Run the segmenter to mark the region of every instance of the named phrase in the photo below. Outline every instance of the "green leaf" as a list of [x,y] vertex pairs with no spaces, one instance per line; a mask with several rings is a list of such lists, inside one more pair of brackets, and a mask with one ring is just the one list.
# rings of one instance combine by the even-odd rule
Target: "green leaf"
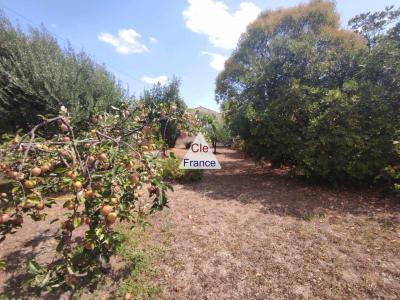
[[30,271],[33,273],[37,274],[39,272],[40,268],[39,264],[32,260],[28,261],[28,266]]

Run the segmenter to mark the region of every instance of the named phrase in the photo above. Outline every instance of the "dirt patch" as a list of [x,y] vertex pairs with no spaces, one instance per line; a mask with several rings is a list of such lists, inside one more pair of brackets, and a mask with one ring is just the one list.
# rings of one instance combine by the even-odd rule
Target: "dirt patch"
[[[170,208],[153,220],[153,228],[157,228],[167,219],[172,225],[175,240],[160,265],[161,270],[159,279],[165,287],[164,297],[168,299],[250,299],[281,298],[370,298],[375,297],[400,298],[400,238],[399,234],[400,208],[397,201],[369,191],[362,192],[310,186],[289,177],[286,170],[259,167],[233,150],[221,149],[217,155],[223,169],[219,171],[207,171],[202,182],[196,184],[175,186],[175,192],[170,194]],[[185,150],[173,150],[181,157]]]

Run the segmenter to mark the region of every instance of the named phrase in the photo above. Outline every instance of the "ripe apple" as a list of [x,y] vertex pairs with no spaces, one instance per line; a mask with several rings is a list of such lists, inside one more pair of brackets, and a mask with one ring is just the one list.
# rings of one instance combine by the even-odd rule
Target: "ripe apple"
[[37,204],[36,207],[38,210],[43,210],[45,208],[45,204],[42,202],[41,202]]
[[111,197],[111,202],[114,204],[118,204],[118,198],[114,198],[116,197],[112,198]]
[[43,164],[45,165],[41,166],[41,173],[45,173],[49,171],[50,169],[50,165],[48,164]]
[[37,167],[35,167],[31,169],[31,173],[33,177],[34,176],[36,177],[40,175],[42,171],[41,168]]
[[82,183],[79,181],[75,181],[74,183],[73,181],[73,186],[75,190],[79,191],[82,187]]
[[68,157],[69,153],[68,151],[64,149],[65,150],[60,151],[60,155],[65,158],[66,157]]
[[95,162],[96,160],[94,156],[90,155],[87,160],[89,164],[91,164]]
[[104,153],[102,153],[98,155],[98,159],[103,162],[106,162],[107,160],[107,155]]
[[67,142],[66,143],[71,141],[71,140],[68,136],[64,136],[63,138],[63,142]]
[[12,179],[16,179],[18,175],[18,172],[14,171],[9,171],[7,174],[8,177]]
[[177,106],[176,105],[172,105],[170,108],[170,112],[173,113],[175,113],[177,110]]
[[138,197],[142,197],[144,194],[145,193],[141,190],[139,191],[138,191],[137,195],[138,193]]
[[112,212],[108,214],[107,217],[107,223],[110,224],[114,224],[116,220],[117,216],[117,213],[116,212]]
[[86,225],[90,225],[91,221],[92,220],[88,217],[85,217],[84,222]]
[[69,210],[74,210],[75,209],[75,205],[72,201],[68,203],[67,208]]
[[1,193],[1,197],[3,198],[7,198],[7,193]]
[[26,180],[24,184],[25,188],[29,189],[33,189],[35,186],[36,185],[34,181],[30,180]]
[[106,216],[111,213],[113,209],[112,206],[108,205],[105,205],[101,207],[100,211],[101,215]]
[[3,214],[1,215],[0,216],[0,224],[3,224],[9,221],[11,218],[9,214]]
[[88,150],[91,146],[91,144],[89,143],[84,143],[83,146],[84,149]]
[[85,197],[89,199],[93,199],[95,196],[95,194],[93,190],[92,189],[88,189],[85,193]]

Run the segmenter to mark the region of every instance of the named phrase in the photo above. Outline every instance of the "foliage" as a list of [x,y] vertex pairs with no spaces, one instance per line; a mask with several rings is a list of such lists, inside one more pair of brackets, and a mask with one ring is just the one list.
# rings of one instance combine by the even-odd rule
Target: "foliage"
[[[121,243],[121,237],[114,229],[113,224],[117,221],[141,224],[147,215],[162,209],[168,205],[166,191],[171,187],[163,181],[161,166],[157,158],[162,144],[157,144],[157,136],[161,120],[169,119],[179,124],[187,131],[191,130],[189,123],[179,118],[179,114],[173,112],[163,115],[159,109],[123,104],[112,113],[102,113],[93,118],[90,130],[77,134],[71,124],[71,117],[63,106],[60,116],[45,120],[34,127],[25,135],[5,136],[6,142],[1,147],[1,171],[13,181],[11,190],[1,194],[0,232],[2,240],[22,226],[25,218],[29,217],[36,221],[46,220],[46,210],[57,203],[52,194],[61,193],[69,195],[62,205],[66,212],[57,232],[58,245],[56,249],[60,259],[48,266],[40,266],[34,261],[29,262],[30,271],[35,275],[34,283],[40,287],[49,286],[53,288],[63,286],[78,287],[88,280],[100,277],[102,273],[108,270],[110,257]],[[46,139],[37,134],[44,127],[58,129],[58,134]],[[84,227],[85,233],[82,241],[75,239],[74,230]]]
[[161,161],[162,176],[164,180],[173,181],[183,183],[195,182],[200,181],[203,177],[203,170],[199,169],[179,169],[180,161],[174,155],[170,155],[168,158]]
[[[365,38],[357,33],[339,29],[339,18],[331,1],[315,1],[293,8],[265,12],[249,26],[246,33],[242,35],[238,47],[225,64],[225,70],[218,76],[216,92],[217,99],[223,108],[225,119],[233,135],[238,135],[244,142],[243,148],[258,159],[270,159],[273,163],[294,166],[297,173],[322,178],[330,181],[353,180],[371,180],[387,165],[399,159],[394,150],[393,143],[400,126],[398,92],[400,88],[398,79],[400,72],[397,25],[377,38],[371,49],[366,46]],[[386,13],[392,23],[397,14]],[[356,24],[364,24],[360,16]]]
[[[176,113],[183,117],[187,107],[180,95],[180,80],[174,77],[171,81],[164,85],[160,83],[155,84],[150,90],[145,90],[141,100],[145,105],[147,107],[158,106],[161,108],[161,112],[165,114],[169,111]],[[178,139],[179,135],[183,131],[181,127],[175,122],[169,120],[161,122],[160,127],[159,137],[163,139],[167,147],[171,148],[175,146],[176,140]]]
[[214,154],[217,153],[217,143],[220,142],[225,144],[231,142],[232,140],[229,130],[226,125],[223,121],[219,120],[213,115],[201,115],[200,119],[202,131],[205,135],[211,142],[213,149]]
[[73,117],[71,123],[77,130],[88,125],[87,121],[93,113],[103,111],[110,111],[112,105],[118,106],[122,99],[126,98],[125,92],[120,85],[116,83],[113,77],[104,67],[97,64],[84,52],[77,53],[69,46],[65,49],[61,49],[56,40],[45,28],[39,29],[29,28],[28,33],[23,32],[20,28],[16,28],[0,13],[0,132],[15,132],[18,127],[26,130],[40,121],[40,115],[51,116],[57,116],[59,107],[63,105],[71,112]]

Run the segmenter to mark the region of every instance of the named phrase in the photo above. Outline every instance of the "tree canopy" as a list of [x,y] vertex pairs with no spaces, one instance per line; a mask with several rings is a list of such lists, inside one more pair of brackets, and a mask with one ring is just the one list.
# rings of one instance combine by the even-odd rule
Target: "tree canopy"
[[126,92],[115,80],[113,76],[102,66],[97,64],[84,52],[76,53],[70,45],[65,49],[61,48],[54,37],[45,28],[39,29],[30,28],[27,32],[13,26],[7,18],[0,13],[0,132],[13,132],[18,128],[27,129],[40,120],[39,115],[56,115],[61,106],[65,106],[74,116],[73,123],[79,129],[93,112],[100,111],[108,111],[112,105],[116,105],[126,98]]
[[[224,71],[217,77],[216,98],[224,111],[226,121],[233,133],[243,139],[250,154],[258,158],[291,165],[301,174],[323,178],[333,181],[350,179],[359,180],[374,178],[385,165],[398,160],[393,145],[399,130],[399,90],[398,81],[400,69],[399,60],[398,23],[389,30],[378,31],[365,25],[372,14],[359,15],[354,23],[353,31],[341,29],[338,15],[331,1],[316,0],[293,8],[264,12],[250,25],[242,36],[236,49],[226,63]],[[393,8],[387,8],[384,26],[392,24],[399,15]],[[374,33],[373,44],[365,37],[372,32]]]
[[[167,83],[163,85],[160,83],[154,84],[152,88],[148,90],[145,90],[140,100],[143,102],[146,107],[150,107],[154,106],[161,107],[163,115],[164,114],[172,109],[172,110],[176,111],[181,117],[185,111],[187,107],[183,99],[180,94],[180,86],[181,82],[178,78],[174,77]],[[161,121],[160,126],[160,137],[164,139],[165,143],[170,147],[174,147],[176,141],[179,136],[180,132],[180,128],[174,120],[169,120],[168,122],[164,121]]]

